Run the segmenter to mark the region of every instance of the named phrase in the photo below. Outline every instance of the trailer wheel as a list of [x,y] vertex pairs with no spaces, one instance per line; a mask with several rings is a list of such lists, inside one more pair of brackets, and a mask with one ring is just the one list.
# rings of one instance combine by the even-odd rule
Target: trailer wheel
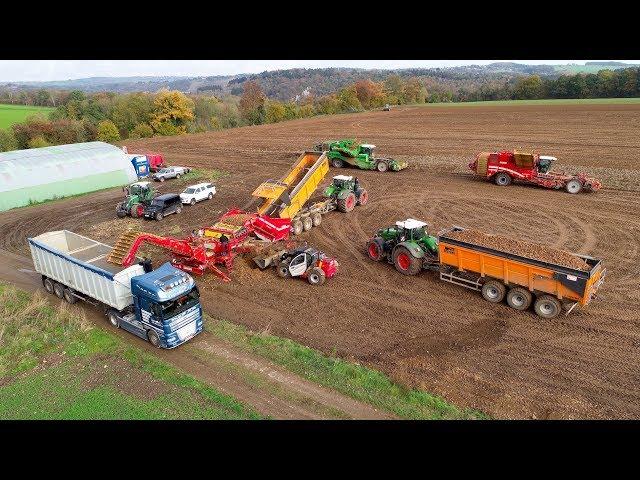
[[73,293],[72,289],[68,288],[65,288],[63,293],[64,295],[64,300],[68,302],[66,303],[72,304],[76,303],[78,299],[77,298]]
[[325,282],[326,276],[323,270],[319,267],[313,267],[310,271],[307,277],[308,282],[312,285],[321,285]]
[[313,222],[312,218],[307,216],[302,220],[304,232],[310,230],[313,226]]
[[115,311],[111,310],[107,311],[107,315],[109,322],[112,326],[116,328],[120,328],[120,322],[118,317]]
[[346,213],[350,212],[354,209],[356,202],[355,193],[351,192],[343,199],[339,199],[337,203],[337,207],[339,211]]
[[294,235],[300,235],[303,231],[304,227],[302,222],[299,220],[297,220],[293,222],[292,227],[292,231]]
[[416,275],[421,269],[421,259],[414,257],[409,250],[409,249],[404,246],[397,246],[393,252],[393,261],[396,268],[399,272],[405,275]]
[[319,226],[322,222],[322,216],[320,213],[316,212],[311,217],[313,225],[314,226]]
[[374,238],[367,243],[367,253],[370,259],[377,261],[382,261],[384,251],[381,243],[378,239]]
[[504,299],[506,292],[506,287],[501,282],[494,280],[490,280],[485,283],[482,288],[481,292],[484,299],[492,303],[500,303]]
[[337,158],[333,158],[331,164],[332,162],[332,166],[336,168],[341,168],[345,165],[344,164],[343,160]]
[[366,189],[362,189],[360,193],[360,195],[357,202],[357,205],[363,206],[364,204],[365,206],[368,201],[368,193]]
[[579,179],[575,178],[574,178],[570,180],[569,180],[565,186],[565,190],[569,193],[571,194],[575,194],[579,193],[582,189],[583,187],[582,183]]
[[65,287],[61,284],[57,282],[55,282],[54,285],[54,292],[57,297],[61,299],[65,298],[64,297],[64,291]]
[[541,317],[547,319],[552,319],[556,317],[560,314],[562,307],[560,301],[556,298],[550,295],[543,295],[538,297],[534,304],[534,309],[536,313]]
[[160,339],[157,333],[153,330],[148,330],[147,335],[147,337],[149,341],[154,347],[159,348],[160,348]]
[[533,297],[530,291],[524,288],[520,287],[511,288],[507,294],[506,300],[508,305],[513,308],[517,310],[522,311],[527,310],[530,306],[532,302]]
[[43,277],[43,285],[48,294],[54,294],[54,281],[47,277]]
[[379,172],[386,172],[388,169],[388,164],[384,161],[378,161],[375,167]]
[[498,172],[494,177],[494,183],[497,185],[502,186],[506,186],[510,185],[512,181],[511,177],[507,174],[503,172]]

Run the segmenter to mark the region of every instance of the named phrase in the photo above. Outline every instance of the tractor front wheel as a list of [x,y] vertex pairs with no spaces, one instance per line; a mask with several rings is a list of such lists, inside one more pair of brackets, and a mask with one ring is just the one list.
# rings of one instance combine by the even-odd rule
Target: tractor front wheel
[[498,172],[494,177],[494,182],[496,185],[503,186],[507,186],[511,184],[512,180],[510,176],[506,173],[502,172]]
[[346,213],[351,212],[354,208],[356,204],[356,198],[354,193],[350,192],[344,199],[339,199],[337,203],[337,207],[339,211]]
[[324,271],[319,267],[313,267],[309,272],[307,278],[308,282],[312,285],[321,285],[325,282],[326,276]]
[[379,161],[376,165],[376,169],[380,172],[386,172],[388,169],[388,165],[387,163],[383,161]]
[[368,194],[367,190],[363,189],[362,189],[359,196],[357,204],[361,206],[366,205],[366,204],[368,201]]
[[416,275],[421,269],[421,260],[413,255],[409,250],[409,249],[403,246],[397,246],[393,253],[393,261],[396,268],[400,273],[407,275]]
[[367,245],[367,253],[370,259],[376,261],[380,261],[383,259],[384,253],[383,247],[381,243],[378,239],[374,238],[369,241]]
[[332,162],[332,166],[336,168],[341,168],[344,166],[344,162],[340,159],[336,158],[333,158],[331,164]]

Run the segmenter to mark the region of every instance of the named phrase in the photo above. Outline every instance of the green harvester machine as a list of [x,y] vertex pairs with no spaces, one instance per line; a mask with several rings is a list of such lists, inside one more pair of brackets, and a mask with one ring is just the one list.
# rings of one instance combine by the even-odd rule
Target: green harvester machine
[[377,170],[381,172],[402,170],[408,166],[407,162],[395,160],[390,158],[376,157],[374,153],[375,145],[367,144],[360,144],[352,139],[345,139],[337,141],[329,141],[316,145],[315,150],[326,152],[328,158],[332,166],[336,168],[340,168],[348,164],[364,170]]
[[116,208],[116,213],[119,219],[128,216],[136,218],[141,217],[144,212],[144,207],[150,205],[157,192],[151,185],[151,182],[138,182],[122,188],[126,195],[125,201],[119,202]]

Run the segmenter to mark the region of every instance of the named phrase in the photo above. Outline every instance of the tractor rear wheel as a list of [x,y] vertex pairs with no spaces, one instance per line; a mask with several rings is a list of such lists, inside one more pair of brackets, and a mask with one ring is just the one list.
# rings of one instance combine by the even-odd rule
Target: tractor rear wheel
[[556,298],[550,295],[543,295],[538,297],[534,304],[534,309],[536,313],[541,317],[547,319],[551,319],[556,317],[560,314],[562,307],[560,301]]
[[367,244],[367,253],[370,259],[376,261],[380,261],[383,259],[384,253],[383,247],[380,240],[376,238],[372,238]]
[[345,165],[344,164],[343,160],[337,158],[333,158],[331,164],[332,162],[332,166],[336,168],[341,168]]
[[307,278],[308,282],[312,285],[321,285],[325,282],[326,276],[324,271],[319,267],[313,267],[309,272]]
[[357,204],[361,206],[366,205],[366,204],[368,201],[368,193],[366,189],[362,189],[360,193],[360,195],[358,199]]
[[505,298],[506,288],[504,284],[498,281],[494,280],[490,280],[485,283],[482,288],[481,292],[484,299],[492,303],[499,303]]
[[321,224],[322,220],[322,216],[320,213],[316,212],[311,217],[313,225],[314,226],[318,226]]
[[134,218],[138,218],[139,217],[138,212],[138,206],[141,204],[135,204],[131,206],[130,211],[130,216]]
[[292,231],[294,235],[300,235],[303,231],[304,227],[302,222],[299,220],[297,220],[293,222],[292,227]]
[[313,221],[311,217],[308,216],[304,218],[302,222],[304,231],[306,231],[310,230],[313,226]]
[[530,306],[532,302],[532,293],[528,290],[524,288],[520,287],[514,287],[509,290],[506,297],[507,304],[511,307],[517,310],[522,311],[527,310]]
[[375,167],[379,172],[386,172],[388,169],[388,164],[384,161],[378,161]]
[[581,181],[577,178],[573,178],[566,183],[565,188],[566,191],[571,194],[576,194],[580,192],[582,190],[583,186]]
[[503,186],[507,186],[511,184],[512,180],[510,176],[506,173],[502,172],[498,172],[494,177],[494,182],[496,185]]
[[356,204],[356,198],[354,193],[350,192],[344,199],[339,199],[337,203],[337,207],[339,211],[346,213],[351,212],[354,208]]
[[409,249],[404,246],[397,246],[393,252],[393,261],[396,268],[400,273],[407,275],[416,275],[421,269],[421,259],[417,258],[411,253]]

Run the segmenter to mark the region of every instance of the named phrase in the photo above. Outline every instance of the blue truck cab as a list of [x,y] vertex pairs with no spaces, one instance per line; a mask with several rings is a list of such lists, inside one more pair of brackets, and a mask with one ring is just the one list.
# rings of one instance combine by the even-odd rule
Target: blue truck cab
[[156,270],[131,278],[131,291],[134,303],[135,311],[123,316],[118,315],[119,326],[142,338],[148,339],[151,343],[160,348],[173,348],[185,342],[202,331],[203,325],[203,318],[198,289],[192,277],[174,267],[169,263],[165,263]]
[[130,153],[129,157],[138,177],[143,178],[150,176],[150,165],[146,155],[131,155]]

